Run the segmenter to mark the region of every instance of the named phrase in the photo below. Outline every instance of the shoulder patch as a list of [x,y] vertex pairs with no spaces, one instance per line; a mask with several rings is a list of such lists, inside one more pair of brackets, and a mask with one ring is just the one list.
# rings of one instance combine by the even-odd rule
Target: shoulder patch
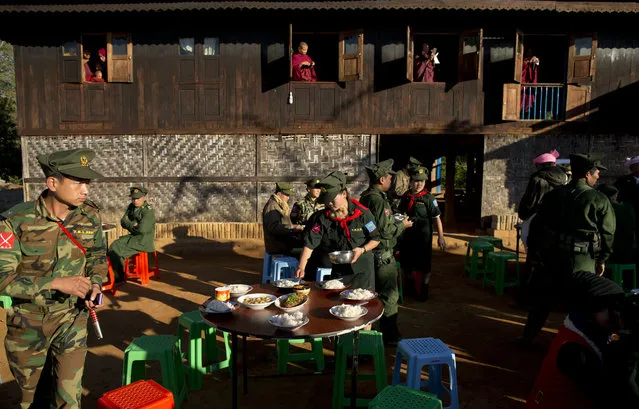
[[432,199],[434,200],[432,201],[434,206],[437,207],[438,207],[438,203],[436,199]]
[[366,224],[365,226],[369,232],[371,232],[375,230],[376,228],[375,222],[371,221],[367,223]]
[[312,227],[311,231],[316,234],[319,234],[321,230],[321,225],[318,223],[317,223]]
[[5,249],[13,249],[14,247],[15,236],[13,232],[4,232],[0,233],[0,250]]

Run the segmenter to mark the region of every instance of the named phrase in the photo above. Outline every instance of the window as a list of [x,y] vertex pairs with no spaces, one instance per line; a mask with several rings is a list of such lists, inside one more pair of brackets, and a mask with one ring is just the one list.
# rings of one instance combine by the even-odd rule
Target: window
[[458,76],[460,81],[464,81],[477,79],[481,79],[482,45],[483,29],[476,29],[462,32],[459,38],[459,61]]
[[595,74],[595,58],[597,43],[596,34],[575,35],[571,36],[568,57],[568,83],[586,83],[594,80]]
[[65,42],[62,47],[63,58],[64,57],[77,57],[79,54],[79,45],[78,41],[68,41],[70,42]]
[[179,55],[182,56],[193,56],[195,53],[195,39],[191,37],[189,38],[180,38],[179,41]]
[[177,53],[179,57],[178,78],[180,82],[185,82],[189,83],[207,81],[219,81],[220,71],[219,72],[220,44],[220,37],[180,37],[178,41]]
[[215,37],[205,37],[204,40],[204,55],[207,56],[216,56],[220,54],[220,49],[219,38]]

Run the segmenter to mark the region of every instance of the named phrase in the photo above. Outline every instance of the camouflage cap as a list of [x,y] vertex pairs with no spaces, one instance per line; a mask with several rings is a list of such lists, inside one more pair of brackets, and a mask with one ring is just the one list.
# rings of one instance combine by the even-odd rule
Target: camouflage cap
[[607,170],[607,168],[601,165],[600,161],[594,158],[589,154],[570,154],[570,163],[573,174],[578,175],[582,175],[591,170],[595,168],[602,170]]
[[371,166],[367,166],[366,169],[370,178],[372,182],[376,182],[380,178],[387,175],[392,175],[397,174],[392,168],[394,162],[392,158],[384,161],[379,162]]
[[148,191],[149,190],[143,187],[135,186],[130,188],[130,197],[133,199],[138,199],[143,197],[147,195]]
[[58,151],[47,154],[38,155],[37,159],[41,166],[46,177],[59,173],[63,175],[80,179],[96,179],[104,177],[89,167],[89,161],[93,159],[96,155],[93,150],[84,148],[79,148],[70,150]]
[[346,188],[346,175],[339,171],[333,171],[320,181],[318,185],[316,185],[320,187],[321,191],[320,195],[317,200],[317,203],[325,205],[334,200],[336,196]]
[[306,186],[309,188],[316,188],[316,185],[318,185],[320,181],[320,179],[318,178],[314,178],[305,182]]
[[289,196],[292,194],[292,187],[291,183],[287,182],[277,182],[276,185],[276,193],[279,192]]
[[422,166],[416,166],[410,169],[410,179],[420,181],[424,180],[428,180],[429,176],[429,170]]

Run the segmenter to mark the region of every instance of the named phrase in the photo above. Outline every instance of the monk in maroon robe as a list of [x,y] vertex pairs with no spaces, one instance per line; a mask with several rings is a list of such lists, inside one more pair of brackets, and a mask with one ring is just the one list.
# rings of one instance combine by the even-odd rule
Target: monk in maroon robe
[[93,73],[89,64],[89,62],[91,55],[90,51],[84,49],[83,54],[83,80],[86,82],[91,81],[91,79],[93,75]]
[[317,81],[317,76],[315,70],[315,62],[307,55],[308,45],[304,42],[300,42],[297,53],[293,54],[292,59],[292,72],[293,70],[292,79],[295,81],[306,81],[313,82]]
[[[521,84],[536,84],[538,81],[538,77],[539,59],[533,55],[532,49],[527,49],[526,56],[523,60]],[[535,89],[527,86],[524,92],[524,87],[522,87],[521,106],[522,111],[525,112],[534,107],[535,99],[534,93]]]
[[415,64],[415,82],[434,82],[434,74],[435,66],[434,62],[435,52],[436,49],[431,50],[428,43],[424,43],[422,47],[422,52],[414,56]]

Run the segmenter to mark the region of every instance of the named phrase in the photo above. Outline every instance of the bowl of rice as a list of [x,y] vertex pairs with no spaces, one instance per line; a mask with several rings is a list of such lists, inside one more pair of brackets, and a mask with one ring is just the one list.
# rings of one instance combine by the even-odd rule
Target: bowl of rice
[[353,321],[358,319],[362,317],[368,313],[368,309],[364,307],[359,305],[342,304],[334,306],[329,309],[330,314],[340,319],[347,321]]
[[300,283],[298,280],[284,279],[279,279],[281,280],[276,280],[271,282],[272,285],[281,290],[293,290],[294,286],[298,285]]
[[227,286],[230,290],[230,296],[233,297],[239,297],[248,293],[253,290],[253,287],[249,285],[243,284],[231,284]]
[[297,329],[305,325],[310,321],[308,317],[304,315],[301,311],[297,311],[292,313],[285,313],[272,316],[267,321],[272,325],[280,329],[292,331]]
[[329,280],[322,282],[317,283],[318,288],[326,294],[330,294],[337,293],[341,292],[350,287],[350,286],[344,284],[341,280],[333,279],[334,280]]
[[373,299],[377,297],[377,292],[369,290],[360,288],[351,289],[340,292],[340,297],[345,300],[356,301],[367,301]]

